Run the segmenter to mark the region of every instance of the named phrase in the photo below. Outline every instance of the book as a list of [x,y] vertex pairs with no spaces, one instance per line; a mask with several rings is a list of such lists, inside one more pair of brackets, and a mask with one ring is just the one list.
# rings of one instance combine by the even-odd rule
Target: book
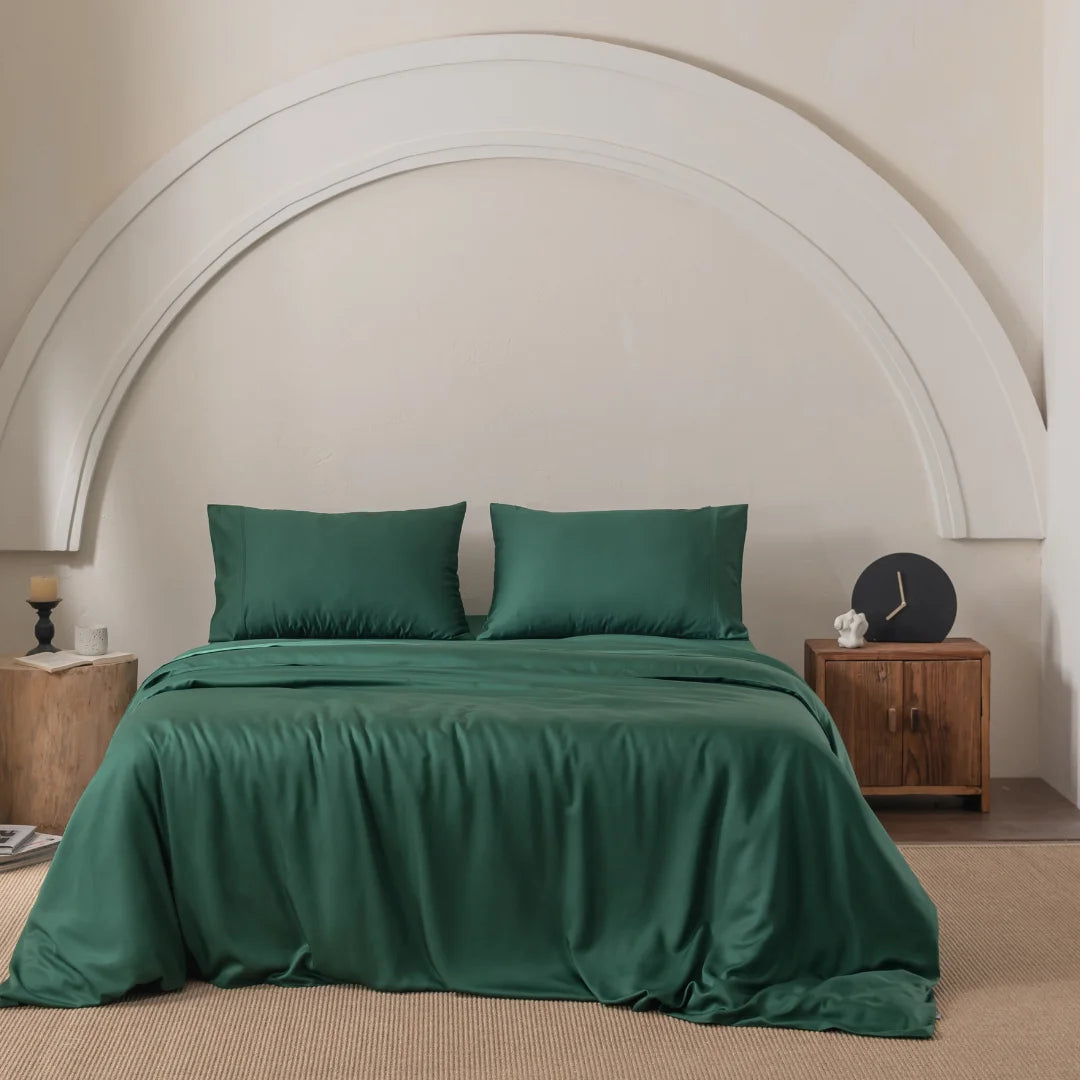
[[134,659],[136,655],[127,651],[114,651],[91,657],[83,657],[89,659],[95,665],[111,661],[116,661]]
[[62,650],[54,653],[42,653],[26,656],[18,656],[14,657],[15,662],[40,669],[49,672],[57,672],[80,666],[90,665],[91,658],[80,656],[72,652]]
[[76,667],[93,665],[104,662],[131,658],[133,654],[122,651],[112,652],[96,656],[84,656],[68,650],[61,650],[54,653],[42,653],[31,655],[13,657],[16,662],[52,673],[63,671]]
[[0,856],[12,855],[21,849],[35,835],[35,827],[22,825],[0,825]]
[[0,873],[20,867],[42,862],[51,859],[62,838],[60,835],[34,832],[32,838],[11,855],[0,855]]

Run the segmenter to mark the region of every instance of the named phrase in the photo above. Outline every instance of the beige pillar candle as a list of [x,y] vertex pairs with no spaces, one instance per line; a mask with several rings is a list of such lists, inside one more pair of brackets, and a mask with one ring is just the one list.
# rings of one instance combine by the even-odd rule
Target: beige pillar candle
[[29,600],[36,602],[48,602],[58,600],[58,579],[54,576],[33,576],[30,580],[30,591]]

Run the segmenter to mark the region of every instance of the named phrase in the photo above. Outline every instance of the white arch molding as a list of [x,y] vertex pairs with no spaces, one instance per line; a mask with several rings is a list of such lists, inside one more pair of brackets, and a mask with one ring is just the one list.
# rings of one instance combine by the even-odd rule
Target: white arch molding
[[477,158],[536,157],[604,167],[682,192],[722,209],[789,259],[845,310],[885,368],[921,450],[939,529],[944,537],[1041,538],[1045,427],[1017,358],[988,304],[951,252],[914,208],[872,170],[795,112],[722,77],[652,53],[595,41],[544,35],[491,35],[422,42],[347,60],[260,95],[210,124],[149,169],[81,237],[38,299],[0,368],[0,550],[77,550],[87,497],[100,449],[125,391],[163,333],[207,281],[270,230],[334,195],[410,169]]

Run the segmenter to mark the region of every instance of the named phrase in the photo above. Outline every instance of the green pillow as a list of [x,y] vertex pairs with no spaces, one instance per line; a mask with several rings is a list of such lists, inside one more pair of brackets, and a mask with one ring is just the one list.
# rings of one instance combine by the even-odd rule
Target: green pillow
[[458,547],[466,503],[418,510],[329,514],[223,505],[207,506],[216,573],[216,608],[210,624],[210,641],[262,638],[403,638],[450,639],[469,635],[458,582]]
[[738,505],[687,510],[631,510],[555,513],[496,503],[490,506],[495,543],[495,587],[491,610],[478,639],[557,637],[592,634],[637,634],[688,638],[747,639],[747,631],[742,622],[741,577],[748,506]]

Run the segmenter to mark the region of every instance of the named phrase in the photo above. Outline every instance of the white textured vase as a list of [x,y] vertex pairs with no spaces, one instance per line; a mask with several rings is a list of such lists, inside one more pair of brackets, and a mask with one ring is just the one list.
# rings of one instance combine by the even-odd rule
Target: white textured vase
[[108,650],[108,631],[104,624],[85,626],[76,626],[74,632],[75,652],[80,655],[87,656],[99,656],[105,654]]

